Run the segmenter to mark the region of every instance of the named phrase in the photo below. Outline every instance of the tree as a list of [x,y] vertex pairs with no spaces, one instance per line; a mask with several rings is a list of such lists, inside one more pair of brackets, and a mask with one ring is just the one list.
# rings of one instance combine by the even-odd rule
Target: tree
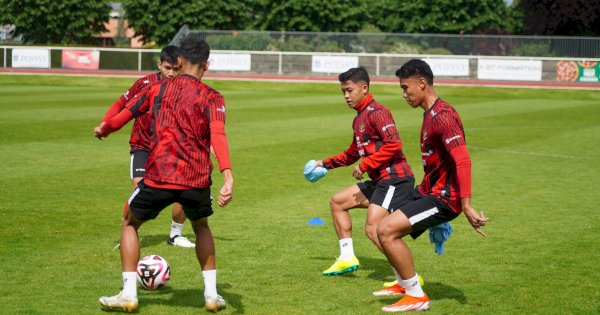
[[527,35],[554,35],[577,36],[596,36],[600,35],[600,1],[592,0],[551,0],[521,0],[515,5],[523,12],[523,33]]
[[436,0],[414,1],[382,0],[373,1],[370,13],[372,17],[372,23],[384,32],[401,33],[425,33],[468,34],[483,33],[491,29],[502,30],[512,32],[517,26],[517,22],[513,13],[502,0]]
[[154,43],[161,46],[168,44],[182,26],[186,24],[192,29],[220,29],[229,30],[244,29],[248,20],[248,9],[246,1],[227,0],[215,1],[195,1],[173,0],[168,1],[152,0],[126,0],[122,3],[125,10],[125,17],[128,21],[128,25],[134,29],[136,36],[141,35],[144,43]]
[[301,31],[324,32],[357,32],[368,20],[365,14],[368,5],[366,1],[356,0],[330,0],[326,1],[318,0],[293,0],[274,2],[267,0],[254,0],[252,9],[253,15],[253,19],[250,24],[251,28],[270,31]]
[[109,19],[110,7],[107,1],[103,0],[94,1],[64,0],[59,1],[47,0],[3,0],[3,7],[0,11],[0,23],[5,24],[15,24],[14,36],[21,35],[25,42],[36,44],[91,44],[95,43],[94,35],[106,31],[105,24]]

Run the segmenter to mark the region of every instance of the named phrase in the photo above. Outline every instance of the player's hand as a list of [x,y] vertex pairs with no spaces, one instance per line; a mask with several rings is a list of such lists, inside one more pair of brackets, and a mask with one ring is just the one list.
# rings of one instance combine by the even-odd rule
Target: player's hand
[[94,128],[94,136],[100,140],[102,140],[105,138],[102,135],[102,130],[101,132],[102,125],[102,124]]
[[363,173],[360,169],[359,165],[356,165],[353,172],[352,176],[356,179],[358,180],[362,180],[363,178]]
[[468,206],[467,207],[463,207],[463,211],[469,222],[476,232],[477,232],[484,237],[488,235],[482,230],[482,228],[488,222],[489,218],[485,216],[483,212],[481,211],[479,215],[472,207]]
[[231,170],[230,169],[226,169],[224,170],[223,171],[224,179],[224,183],[219,193],[218,201],[218,205],[221,207],[225,207],[232,199],[233,193],[233,178],[231,174]]
[[316,169],[318,167],[324,167],[323,165],[323,161],[321,160],[317,160],[315,165],[313,169]]

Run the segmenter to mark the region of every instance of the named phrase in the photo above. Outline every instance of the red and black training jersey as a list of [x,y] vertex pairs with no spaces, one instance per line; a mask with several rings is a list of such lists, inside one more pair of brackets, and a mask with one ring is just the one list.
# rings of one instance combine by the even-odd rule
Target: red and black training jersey
[[[110,107],[102,121],[102,122],[106,122],[119,113],[125,106],[130,99],[155,83],[161,80],[160,76],[160,72],[150,74],[135,81],[133,85]],[[147,114],[136,118],[132,127],[129,144],[131,152],[139,150],[149,151],[151,139],[150,140],[151,115]]]
[[337,167],[351,165],[361,158],[360,169],[364,172],[376,183],[382,180],[412,176],[413,173],[402,151],[402,143],[391,113],[388,109],[374,100],[370,93],[356,108],[357,114],[353,122],[353,139],[349,148],[340,154],[323,160],[324,167],[329,169]]
[[458,114],[454,108],[442,99],[438,98],[432,107],[427,110],[424,115],[421,131],[421,149],[422,161],[424,169],[424,175],[422,183],[418,187],[420,193],[426,195],[433,195],[447,202],[454,211],[458,213],[462,211],[456,166],[455,162],[449,153],[453,149],[466,144],[465,136],[461,120]]
[[[133,116],[138,117],[147,112],[151,113],[153,123],[151,151],[146,164],[145,178],[155,182],[200,188],[205,188],[211,185],[210,173],[214,169],[210,159],[211,133],[211,126],[217,123],[223,131],[222,127],[225,121],[225,105],[223,97],[220,93],[193,77],[185,74],[171,79],[162,81],[150,87],[145,93],[135,96],[127,105]],[[220,169],[231,168],[225,141],[225,153],[221,159],[217,153]],[[215,144],[215,152],[223,146],[218,144],[219,148]]]

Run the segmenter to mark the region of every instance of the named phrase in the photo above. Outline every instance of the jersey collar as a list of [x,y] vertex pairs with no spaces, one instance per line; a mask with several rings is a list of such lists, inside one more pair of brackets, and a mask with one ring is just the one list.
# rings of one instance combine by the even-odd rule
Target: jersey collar
[[358,106],[354,109],[358,112],[362,111],[367,105],[373,101],[373,95],[370,93],[368,93]]

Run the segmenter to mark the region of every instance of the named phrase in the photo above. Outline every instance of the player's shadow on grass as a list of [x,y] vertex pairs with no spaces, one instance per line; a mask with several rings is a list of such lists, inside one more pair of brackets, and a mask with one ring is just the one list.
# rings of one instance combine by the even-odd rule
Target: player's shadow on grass
[[[141,248],[153,246],[161,244],[167,245],[167,241],[169,237],[169,235],[168,230],[165,234],[147,235],[143,235],[143,233],[140,233],[139,238],[140,242],[140,246]],[[195,242],[195,236],[193,233],[189,234],[185,234],[182,236],[188,237],[189,241]]]
[[[188,307],[190,308],[204,310],[204,293],[203,288],[199,287],[196,289],[175,289],[169,286],[167,286],[158,290],[138,295],[140,306],[141,309],[146,305],[158,304],[179,307]],[[245,310],[242,301],[242,296],[228,291],[228,289],[232,286],[226,283],[217,284],[217,289],[219,293],[225,300],[227,304],[227,309],[234,314],[244,314]],[[166,299],[165,300],[164,295],[170,295],[170,298]]]
[[[393,274],[388,262],[383,258],[359,257],[360,265],[359,271],[360,270],[367,273],[368,278],[380,281],[393,281]],[[426,278],[423,288],[431,300],[453,299],[462,304],[466,304],[467,300],[463,292],[455,287],[436,282],[428,282]],[[330,262],[332,258],[326,257],[312,257],[312,259],[326,262]],[[356,272],[350,272],[340,275],[335,276],[337,277],[356,277]],[[385,305],[394,303],[399,299],[396,297],[392,300],[386,299],[381,303]]]

